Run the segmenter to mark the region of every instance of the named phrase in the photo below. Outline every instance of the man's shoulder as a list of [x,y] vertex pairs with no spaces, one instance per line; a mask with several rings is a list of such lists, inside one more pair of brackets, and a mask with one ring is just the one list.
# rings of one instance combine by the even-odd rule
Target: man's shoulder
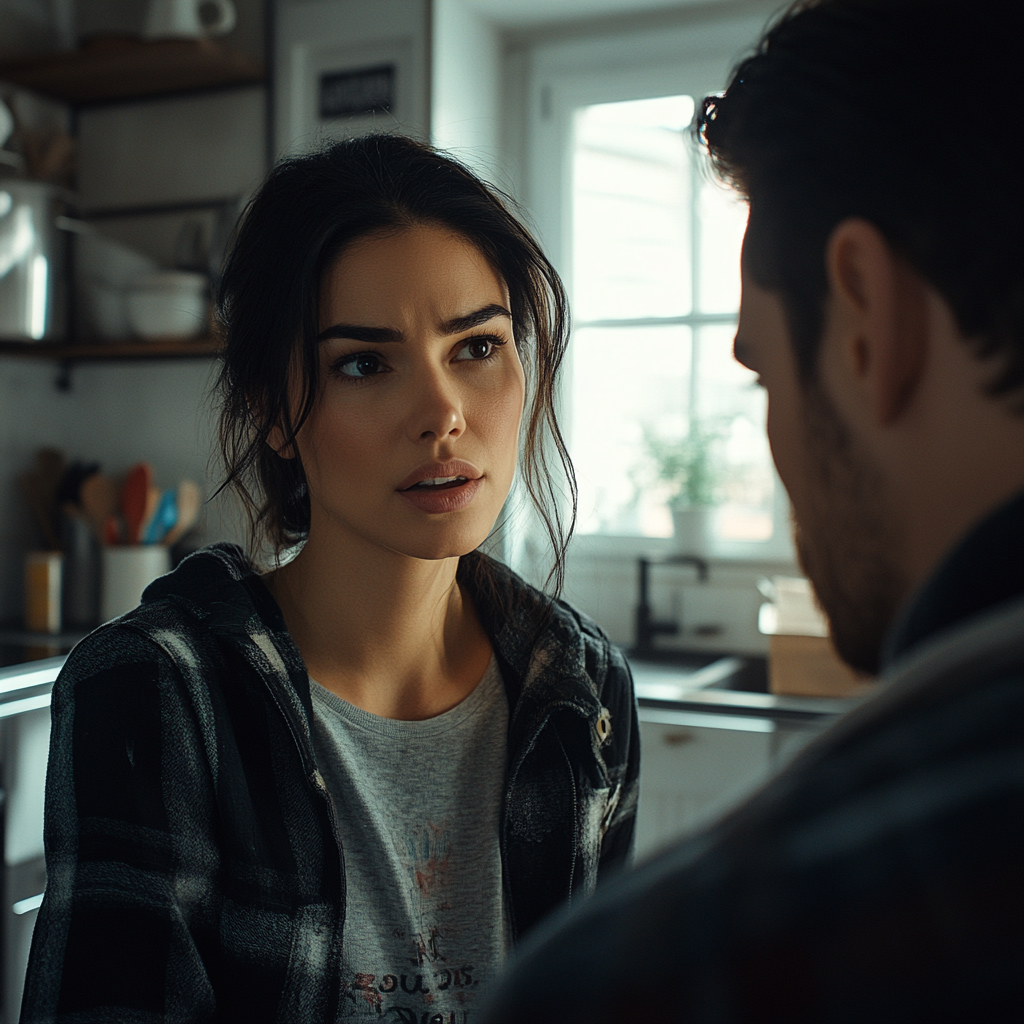
[[[923,650],[881,694],[816,741],[762,791],[707,832],[672,848],[605,890],[580,912],[544,929],[496,1000],[492,1022],[521,1018],[594,1024],[630,1019],[807,1019],[830,1015],[839,1000],[863,1019],[917,999],[940,1008],[942,999],[955,1003],[981,984],[982,961],[989,962],[992,999],[1015,998],[1003,960],[1023,953],[1020,919],[1005,909],[1021,901],[1024,844],[1024,659],[995,656],[1013,645],[1005,629],[988,629],[950,672],[938,669]],[[517,991],[538,993],[521,1004]]]

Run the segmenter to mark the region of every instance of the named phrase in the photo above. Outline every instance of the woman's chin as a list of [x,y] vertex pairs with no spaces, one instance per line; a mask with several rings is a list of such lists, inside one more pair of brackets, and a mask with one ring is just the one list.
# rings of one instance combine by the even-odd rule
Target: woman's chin
[[493,523],[484,528],[453,524],[431,524],[430,528],[412,531],[396,541],[392,549],[409,557],[425,560],[438,560],[461,557],[477,549],[490,535]]

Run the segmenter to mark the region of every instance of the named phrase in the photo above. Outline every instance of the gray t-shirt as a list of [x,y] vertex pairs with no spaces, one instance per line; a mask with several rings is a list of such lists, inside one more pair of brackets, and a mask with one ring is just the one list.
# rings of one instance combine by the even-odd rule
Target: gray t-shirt
[[314,746],[321,771],[337,810],[345,855],[347,903],[344,931],[343,1020],[377,1019],[444,1024],[470,1024],[484,984],[495,977],[509,948],[510,933],[500,858],[500,821],[506,774],[508,704],[504,686],[494,658],[476,689],[454,709],[424,721],[396,721],[362,711],[311,680]]

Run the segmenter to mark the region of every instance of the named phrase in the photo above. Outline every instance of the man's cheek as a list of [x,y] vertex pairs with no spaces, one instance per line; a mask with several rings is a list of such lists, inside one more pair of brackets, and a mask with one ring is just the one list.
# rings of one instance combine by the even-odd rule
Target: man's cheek
[[789,491],[792,487],[794,453],[793,446],[793,433],[781,412],[769,396],[766,429],[771,453],[780,477]]

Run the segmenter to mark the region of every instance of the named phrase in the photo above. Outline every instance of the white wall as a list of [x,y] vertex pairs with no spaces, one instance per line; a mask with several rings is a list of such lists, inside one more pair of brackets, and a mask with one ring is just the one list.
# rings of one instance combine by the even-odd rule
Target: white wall
[[[424,139],[430,138],[430,0],[282,0],[277,7],[275,31],[275,64],[274,148],[278,155],[307,150],[324,138],[362,134],[371,129],[400,131]],[[396,105],[390,115],[320,121],[318,103],[320,74],[368,68],[380,64],[396,64]]]
[[503,147],[501,116],[502,48],[498,29],[461,0],[433,0],[432,47],[431,142],[464,162],[486,179],[507,189],[509,178],[502,165]]

